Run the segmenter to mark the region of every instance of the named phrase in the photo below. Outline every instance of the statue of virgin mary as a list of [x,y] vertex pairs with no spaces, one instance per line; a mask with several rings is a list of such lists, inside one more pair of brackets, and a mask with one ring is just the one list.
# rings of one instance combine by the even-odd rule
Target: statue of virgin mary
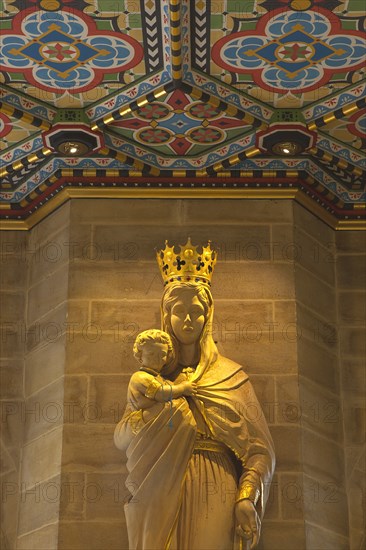
[[127,403],[126,411],[115,429],[115,445],[126,453],[128,474],[126,485],[133,493],[125,508],[130,550],[237,550],[253,548],[257,545],[275,463],[274,447],[265,418],[250,381],[242,366],[219,354],[212,337],[213,301],[210,287],[212,274],[216,261],[216,253],[209,244],[200,251],[189,240],[178,253],[166,243],[166,248],[156,254],[165,286],[161,304],[162,330],[170,335],[174,348],[174,359],[164,367],[163,377],[173,384],[187,380],[196,383],[197,392],[191,396],[183,396],[166,403],[157,415],[136,428],[131,404]]

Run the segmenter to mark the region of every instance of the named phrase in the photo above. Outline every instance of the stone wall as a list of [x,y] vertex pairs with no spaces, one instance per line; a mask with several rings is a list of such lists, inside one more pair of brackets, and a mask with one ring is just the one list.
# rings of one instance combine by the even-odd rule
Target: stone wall
[[338,354],[336,279],[335,232],[302,208],[295,205],[294,240],[297,254],[295,266],[298,342],[298,375],[301,411],[302,471],[300,475],[303,481],[302,497],[306,524],[306,539],[309,548],[336,548],[340,550],[348,548],[348,521],[347,498],[344,474],[344,444],[340,388],[340,368]]
[[23,383],[25,335],[25,317],[27,270],[27,259],[25,253],[28,235],[24,233],[12,232],[1,232],[0,238],[0,311],[1,351],[0,374],[1,428],[1,512],[2,523],[0,547],[6,550],[11,550],[15,548],[18,525],[18,513],[20,501],[20,466],[23,435],[24,396]]
[[[189,235],[196,244],[211,239],[220,252],[213,280],[215,308],[214,336],[221,353],[243,365],[251,378],[276,444],[277,466],[264,522],[260,550],[345,549],[349,547],[346,485],[350,492],[351,550],[359,550],[361,517],[359,478],[362,471],[360,428],[364,419],[361,412],[362,359],[359,329],[365,318],[361,306],[360,252],[351,236],[337,234],[292,201],[202,200],[71,200],[33,229],[29,235],[19,234],[9,237],[27,242],[26,264],[21,264],[15,254],[7,265],[4,293],[12,292],[19,303],[16,318],[24,319],[25,337],[14,336],[18,355],[12,363],[5,361],[3,370],[8,391],[3,398],[24,402],[24,419],[9,418],[15,425],[17,455],[23,442],[23,462],[18,485],[21,491],[7,500],[6,532],[9,550],[16,547],[14,540],[18,534],[17,549],[120,550],[129,548],[122,505],[127,499],[125,458],[113,445],[113,430],[125,406],[128,379],[137,366],[132,356],[132,345],[138,331],[160,326],[160,304],[162,284],[153,252],[168,238],[171,243],[184,243]],[[12,480],[20,472],[18,458],[14,470],[4,473]],[[7,435],[6,449],[15,447]],[[20,505],[18,526],[14,510]],[[5,321],[14,319],[6,309]],[[340,339],[337,330],[338,315],[341,326]],[[345,473],[344,448],[346,453],[347,477]]]
[[60,501],[61,457],[62,452],[64,383],[66,334],[64,323],[67,316],[68,274],[69,270],[67,249],[63,243],[69,241],[69,203],[46,219],[31,231],[27,244],[28,272],[26,299],[26,330],[25,347],[24,396],[25,413],[23,421],[24,431],[20,490],[21,500],[19,519],[17,548],[27,550],[32,548],[39,550],[57,548]]
[[336,237],[337,251],[337,278],[338,300],[339,330],[339,353],[341,360],[341,390],[345,444],[346,472],[346,484],[348,496],[350,536],[350,544],[351,550],[360,550],[366,546],[365,534],[366,516],[366,447],[365,443],[366,423],[366,401],[365,392],[366,382],[365,351],[366,333],[365,329],[366,315],[365,275],[366,271],[366,234],[357,232],[339,233]]

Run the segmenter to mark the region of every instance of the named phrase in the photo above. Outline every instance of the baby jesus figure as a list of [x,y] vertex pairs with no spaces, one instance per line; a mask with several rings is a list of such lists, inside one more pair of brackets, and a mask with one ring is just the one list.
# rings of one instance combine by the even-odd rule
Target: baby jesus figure
[[170,362],[173,352],[173,347],[169,334],[157,329],[142,331],[136,338],[133,349],[135,358],[141,363],[140,369],[132,375],[128,387],[127,400],[130,406],[130,419],[132,430],[135,434],[146,424],[161,412],[165,403],[182,396],[191,396],[196,394],[197,389],[195,382],[185,381],[178,383],[174,383],[163,378],[161,374],[165,365]]

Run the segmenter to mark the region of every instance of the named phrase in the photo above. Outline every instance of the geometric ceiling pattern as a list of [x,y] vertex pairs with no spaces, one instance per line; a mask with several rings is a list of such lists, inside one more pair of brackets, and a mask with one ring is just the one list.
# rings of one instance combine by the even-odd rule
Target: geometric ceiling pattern
[[2,228],[28,229],[70,197],[209,197],[294,198],[336,229],[365,229],[366,167],[366,58],[365,9],[363,0],[263,0],[232,1],[139,0],[2,0],[0,7],[1,42],[0,47],[1,80],[0,85],[0,213]]

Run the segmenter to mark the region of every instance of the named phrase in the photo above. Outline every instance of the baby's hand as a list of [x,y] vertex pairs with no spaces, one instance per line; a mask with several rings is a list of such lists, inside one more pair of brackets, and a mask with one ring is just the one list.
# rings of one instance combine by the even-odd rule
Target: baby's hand
[[196,383],[187,381],[182,383],[183,389],[183,395],[187,396],[191,396],[196,394],[197,392],[197,385]]

